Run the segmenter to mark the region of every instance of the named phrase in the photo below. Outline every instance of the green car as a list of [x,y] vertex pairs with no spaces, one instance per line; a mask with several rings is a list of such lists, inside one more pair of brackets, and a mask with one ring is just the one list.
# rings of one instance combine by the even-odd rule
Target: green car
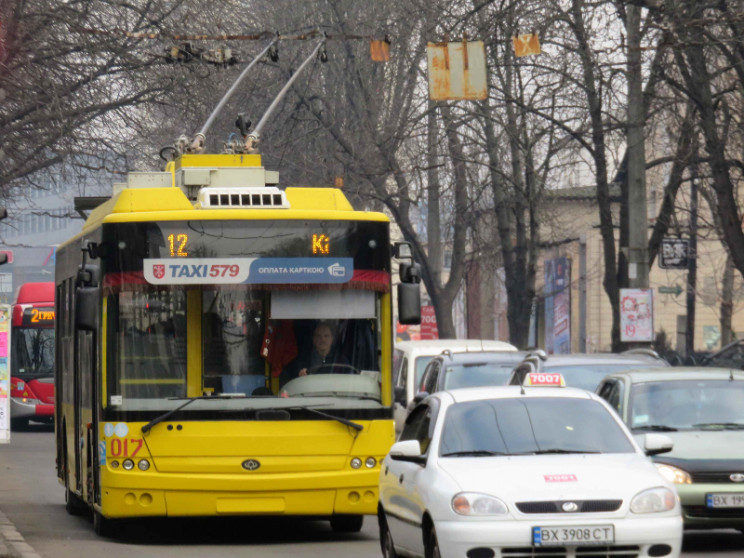
[[598,386],[596,392],[612,406],[632,431],[638,442],[647,432],[659,432],[669,436],[674,444],[672,451],[652,458],[662,475],[676,484],[682,505],[685,529],[735,528],[744,532],[744,372],[726,369],[689,367],[661,369],[635,369],[608,375]]

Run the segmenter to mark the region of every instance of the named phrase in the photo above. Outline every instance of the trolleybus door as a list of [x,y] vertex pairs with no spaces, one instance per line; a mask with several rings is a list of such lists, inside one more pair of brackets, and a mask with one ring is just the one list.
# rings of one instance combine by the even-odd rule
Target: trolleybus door
[[90,445],[95,437],[91,437],[94,411],[92,381],[94,370],[94,332],[79,330],[76,333],[75,361],[76,359],[75,376],[75,452],[77,487],[85,501],[88,497],[87,493],[91,486],[86,480],[92,472],[92,461],[93,457]]

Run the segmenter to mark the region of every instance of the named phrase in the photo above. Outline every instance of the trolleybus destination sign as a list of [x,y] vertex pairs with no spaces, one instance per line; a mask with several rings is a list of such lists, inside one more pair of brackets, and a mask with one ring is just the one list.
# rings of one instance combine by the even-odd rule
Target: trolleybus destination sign
[[253,284],[348,283],[353,277],[353,258],[195,258],[186,260],[180,259],[143,259],[144,277],[149,284],[234,284],[249,283]]

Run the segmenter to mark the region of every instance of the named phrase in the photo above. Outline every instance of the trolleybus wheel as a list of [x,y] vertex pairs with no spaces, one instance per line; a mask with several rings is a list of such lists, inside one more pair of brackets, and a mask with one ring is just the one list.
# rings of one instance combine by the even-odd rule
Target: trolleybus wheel
[[330,521],[331,528],[336,532],[359,532],[362,528],[364,517],[363,515],[343,515],[339,514],[331,516]]
[[109,538],[114,537],[116,533],[116,521],[106,518],[98,511],[94,510],[93,513],[93,524],[94,532],[99,536]]
[[81,516],[86,514],[88,510],[87,504],[67,487],[66,489],[65,504],[65,508],[68,514],[75,516]]
[[64,450],[64,468],[65,490],[65,508],[68,514],[75,516],[81,516],[86,514],[88,510],[88,505],[69,488],[69,466],[67,458],[67,450],[66,441],[65,439]]

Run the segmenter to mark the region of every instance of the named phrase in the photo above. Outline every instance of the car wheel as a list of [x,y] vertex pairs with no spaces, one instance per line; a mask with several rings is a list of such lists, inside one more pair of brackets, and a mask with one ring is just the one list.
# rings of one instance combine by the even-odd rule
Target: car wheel
[[430,529],[428,536],[428,543],[426,549],[426,558],[441,558],[441,554],[438,546],[438,542],[435,530],[433,526]]
[[380,541],[383,558],[397,558],[397,554],[395,550],[392,535],[387,524],[384,512],[380,512],[379,519]]
[[330,520],[331,529],[336,532],[359,532],[362,528],[364,517],[363,515],[333,515]]

